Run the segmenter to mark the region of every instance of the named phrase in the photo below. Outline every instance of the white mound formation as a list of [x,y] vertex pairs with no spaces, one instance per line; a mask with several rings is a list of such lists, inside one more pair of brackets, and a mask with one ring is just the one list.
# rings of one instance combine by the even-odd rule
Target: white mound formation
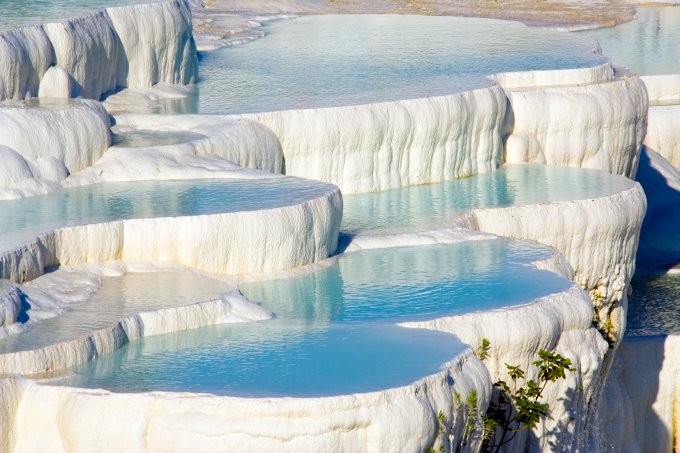
[[645,137],[647,112],[647,92],[639,78],[633,77],[601,81],[587,85],[514,89],[506,90],[510,106],[506,127],[508,131],[506,142],[506,162],[511,163],[531,162],[545,164],[599,169],[633,178],[636,172],[640,146]]
[[108,115],[98,102],[86,100],[42,102],[37,106],[28,107],[22,104],[0,103],[0,155],[4,164],[0,167],[0,199],[17,198],[53,191],[60,188],[60,183],[70,174],[87,168],[102,156],[111,143],[110,122]]
[[71,97],[82,96],[98,100],[106,93],[123,87],[144,88],[160,82],[186,84],[194,82],[197,75],[197,62],[195,46],[192,34],[191,12],[183,0],[173,0],[168,2],[110,8],[64,22],[0,32],[0,75],[0,100],[30,97]]

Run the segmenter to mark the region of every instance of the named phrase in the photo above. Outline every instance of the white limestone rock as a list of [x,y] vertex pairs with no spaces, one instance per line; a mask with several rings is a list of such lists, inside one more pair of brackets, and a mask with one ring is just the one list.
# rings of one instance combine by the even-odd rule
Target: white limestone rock
[[638,77],[624,77],[612,81],[581,86],[546,87],[507,90],[509,108],[506,120],[506,163],[529,162],[543,164],[600,169],[611,173],[633,177],[637,169],[639,151],[646,133],[646,123],[648,102],[646,89]]
[[146,337],[219,324],[260,321],[271,319],[272,313],[249,300],[236,291],[222,295],[219,299],[200,302],[179,307],[174,307],[142,312],[122,318],[109,327],[97,330],[72,340],[55,343],[42,348],[25,350],[11,353],[0,354],[0,373],[30,375],[34,374],[52,372],[74,366],[112,352],[130,342]]
[[[191,13],[184,0],[174,0],[161,3],[110,8],[62,22],[8,31],[0,33],[0,100],[38,96],[45,97],[82,96],[98,100],[107,93],[122,87],[145,88],[160,82],[186,84],[195,82],[197,75],[197,55],[192,33]],[[40,81],[47,75],[45,82]]]
[[546,388],[545,401],[549,404],[551,416],[534,429],[535,436],[519,435],[509,447],[513,451],[574,451],[587,449],[588,422],[588,405],[599,389],[598,380],[602,371],[608,344],[592,325],[593,307],[587,294],[575,285],[565,292],[543,297],[528,305],[502,310],[474,313],[468,315],[447,317],[427,321],[402,323],[407,327],[428,328],[456,334],[463,342],[477,347],[484,337],[490,341],[490,357],[484,361],[494,382],[500,379],[509,381],[505,363],[519,366],[527,371],[527,379],[535,379],[536,367],[532,364],[539,349],[553,350],[571,359],[576,371],[567,373],[567,379],[556,382]]
[[610,63],[606,63],[594,67],[557,70],[544,70],[528,71],[508,72],[495,74],[489,78],[496,82],[506,90],[516,90],[524,88],[533,89],[540,87],[548,87],[591,84],[606,82],[614,79],[614,69]]
[[43,26],[48,37],[54,49],[56,64],[64,68],[76,83],[76,95],[98,100],[102,94],[115,89],[117,85],[118,46],[119,42],[108,15],[102,10],[90,14],[59,23],[50,23]]
[[182,0],[175,0],[166,2],[109,8],[105,9],[121,45],[117,48],[118,62],[116,78],[118,87],[144,88],[161,82],[186,85],[195,82],[198,74],[198,63],[195,44],[193,38],[191,12],[187,4]]
[[[110,122],[107,114],[98,102],[85,100],[75,101],[41,101],[37,106],[30,106],[20,103],[5,103],[0,106],[0,144],[10,148],[23,157],[32,169],[33,177],[53,180],[63,175],[63,166],[69,172],[75,172],[88,167],[101,156],[111,143]],[[29,176],[24,170],[22,176]],[[39,163],[39,159],[47,159]]]
[[35,26],[0,32],[0,100],[9,99],[19,100],[28,97],[38,96],[40,80],[51,65],[54,57],[54,50],[42,27]]
[[640,228],[645,214],[646,200],[641,186],[631,181],[629,189],[612,195],[593,199],[544,203],[540,205],[516,206],[491,209],[478,209],[460,217],[459,226],[512,238],[532,240],[554,247],[563,254],[574,270],[574,281],[591,294],[595,308],[595,318],[603,330],[606,325],[611,342],[618,342],[625,328],[625,308],[628,286],[635,270],[635,258],[639,240]]
[[[680,167],[680,105],[668,105],[664,106],[650,106],[648,113],[648,123],[647,132],[644,143],[647,148],[657,153],[671,163],[674,167]],[[680,96],[680,88],[678,92]]]
[[16,286],[5,280],[0,280],[0,338],[4,336],[3,333],[11,326],[17,322],[22,310],[22,303],[20,291]]
[[[451,415],[454,443],[460,442],[464,425],[463,410],[453,396],[457,392],[464,398],[475,389],[482,408],[487,406],[490,395],[491,380],[484,366],[468,348],[446,365],[442,371],[406,386],[378,392],[319,398],[242,398],[195,394],[161,392],[122,394],[104,391],[40,385],[21,379],[0,379],[0,396],[5,403],[0,408],[0,450],[29,451],[48,444],[55,451],[115,451],[123,449],[132,452],[175,450],[230,451],[281,451],[288,452],[311,451],[423,451],[433,445],[437,436],[436,414],[440,410]],[[478,439],[469,446],[470,452],[479,446]]]
[[45,73],[40,83],[38,94],[39,98],[73,98],[78,96],[78,89],[76,83],[66,69],[60,66],[51,66]]
[[0,145],[0,161],[2,162],[2,166],[0,166],[0,187],[10,187],[25,179],[33,178],[33,173],[30,166],[23,156],[7,146]]
[[288,111],[243,115],[267,126],[279,137],[285,159],[285,174],[331,182],[339,186],[344,193],[370,192],[418,184],[433,183],[495,170],[502,162],[501,124],[505,113],[506,99],[500,87],[494,86],[445,96],[355,106]]
[[680,335],[626,338],[618,349],[599,409],[601,437],[600,450],[604,452],[639,451],[671,452],[680,450],[680,420],[677,416],[680,410]]
[[16,248],[0,253],[0,277],[20,283],[31,280],[43,274],[45,268],[60,265],[96,263],[118,260],[141,260],[174,263],[217,274],[239,274],[291,268],[324,259],[336,251],[342,212],[342,198],[338,188],[329,188],[315,194],[309,199],[279,208],[208,215],[166,218],[133,219],[55,229],[26,244],[17,244]]
[[[189,132],[197,137],[175,145],[139,147],[130,150],[143,155],[139,160],[140,168],[150,165],[157,159],[162,166],[164,160],[187,159],[187,163],[181,166],[188,172],[186,178],[191,178],[191,169],[200,167],[200,158],[194,166],[190,161],[195,157],[213,158],[217,161],[229,161],[244,169],[255,169],[277,174],[284,174],[284,157],[279,139],[272,130],[257,122],[248,119],[211,115],[121,115],[115,117],[117,130],[121,132],[138,130],[162,132]],[[95,171],[114,172],[118,164],[114,161],[114,156],[126,152],[115,146],[111,157],[107,156],[97,163]],[[125,172],[118,172],[117,180],[125,180]],[[163,179],[163,172],[158,174],[150,179]]]
[[676,103],[680,102],[680,74],[668,74],[666,75],[649,75],[641,77],[647,90],[650,104],[669,103]]

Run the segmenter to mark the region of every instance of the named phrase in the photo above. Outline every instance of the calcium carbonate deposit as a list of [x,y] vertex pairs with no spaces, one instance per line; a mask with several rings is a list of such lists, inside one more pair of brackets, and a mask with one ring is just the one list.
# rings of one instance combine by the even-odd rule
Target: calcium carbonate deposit
[[[639,8],[637,20],[616,27],[574,34],[502,20],[438,16],[379,14],[389,6],[289,0],[254,6],[231,0],[52,2],[2,2],[0,21],[0,451],[65,451],[479,451],[485,449],[480,418],[498,396],[492,383],[511,380],[506,363],[525,369],[523,380],[541,379],[534,363],[538,350],[554,351],[571,360],[571,370],[546,386],[542,398],[548,413],[532,430],[520,430],[504,448],[508,451],[671,451],[680,438],[677,353],[677,287],[671,275],[657,276],[680,263],[679,155],[680,71],[675,69],[675,10]],[[648,65],[650,53],[667,65]]]

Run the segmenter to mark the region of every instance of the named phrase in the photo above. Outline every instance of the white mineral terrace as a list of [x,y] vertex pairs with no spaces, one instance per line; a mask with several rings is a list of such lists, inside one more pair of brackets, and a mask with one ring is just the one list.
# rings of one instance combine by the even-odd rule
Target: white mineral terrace
[[[56,451],[425,451],[432,447],[476,452],[482,444],[478,433],[466,438],[466,398],[473,390],[484,413],[492,396],[492,382],[508,378],[505,363],[520,365],[534,379],[536,351],[552,349],[571,359],[575,370],[545,390],[551,417],[515,438],[507,451],[670,451],[678,437],[677,338],[624,340],[630,284],[637,265],[646,269],[668,268],[680,262],[677,106],[680,96],[680,75],[637,76],[613,65],[579,40],[561,42],[556,31],[527,30],[517,23],[456,18],[460,33],[487,28],[490,49],[512,39],[492,40],[505,28],[523,44],[497,55],[495,66],[474,60],[472,73],[446,80],[446,68],[391,67],[426,48],[380,40],[373,63],[378,82],[385,67],[429,82],[425,94],[412,85],[374,86],[375,80],[347,82],[338,68],[336,100],[326,81],[317,97],[303,91],[313,78],[265,88],[269,75],[289,72],[284,60],[264,58],[272,42],[295,43],[293,73],[315,74],[312,37],[295,35],[295,27],[333,23],[401,30],[406,39],[429,22],[432,34],[447,33],[447,18],[403,18],[384,16],[311,16],[262,28],[255,15],[228,12],[229,6],[179,0],[108,8],[62,22],[0,31],[0,323],[0,451]],[[232,90],[253,80],[257,99],[227,105],[219,69],[233,55]],[[320,4],[313,1],[271,6],[279,12],[314,11]],[[197,57],[191,9],[200,16],[202,60]],[[432,45],[433,61],[447,61],[448,41]],[[267,34],[271,34],[230,54],[219,48]],[[482,361],[474,352],[483,338],[491,342],[490,356]],[[345,47],[370,41],[369,34],[345,35]],[[252,72],[235,57],[251,53],[259,66]],[[472,40],[460,46],[463,61],[479,51]],[[446,413],[448,437],[438,435],[437,412]],[[659,385],[639,392],[639,378]],[[318,39],[339,39],[325,29]],[[166,108],[175,114],[141,113]]]

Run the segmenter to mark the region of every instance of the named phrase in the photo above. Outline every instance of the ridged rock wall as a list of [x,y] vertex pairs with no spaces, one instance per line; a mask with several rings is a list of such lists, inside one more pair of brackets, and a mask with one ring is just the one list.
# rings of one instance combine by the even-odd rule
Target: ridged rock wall
[[602,433],[600,447],[601,451],[612,452],[628,451],[659,452],[670,452],[680,450],[680,417],[680,335],[626,338],[618,350],[599,410]]
[[506,102],[504,94],[498,85],[447,96],[343,107],[287,111],[244,115],[267,126],[278,136],[285,158],[285,174],[335,183],[346,194],[384,190],[418,184],[433,183],[495,170],[502,162],[502,145],[501,128]]
[[437,435],[436,415],[438,410],[458,414],[453,421],[455,438],[460,439],[464,425],[464,417],[453,396],[458,392],[464,399],[471,390],[476,391],[483,406],[488,402],[491,383],[487,369],[469,349],[445,366],[443,371],[406,386],[379,392],[320,398],[242,398],[195,394],[159,392],[133,394],[40,385],[19,379],[3,379],[0,384],[0,449],[4,451],[31,451],[49,445],[52,451],[114,451],[121,448],[123,439],[126,451],[136,452],[180,450],[225,451],[286,451],[290,452],[332,450],[339,451],[426,451],[433,443]]
[[545,203],[537,206],[515,206],[504,208],[475,210],[460,218],[460,226],[513,238],[533,240],[554,247],[564,255],[574,270],[573,280],[590,293],[595,307],[595,320],[612,343],[618,342],[625,327],[627,288],[635,268],[635,256],[639,240],[639,232],[645,213],[646,200],[640,185],[631,182],[629,190],[609,196],[592,199]]
[[648,101],[646,89],[639,77],[624,76],[596,82],[576,85],[526,87],[517,89],[511,87],[506,89],[509,105],[506,120],[506,162],[511,163],[530,162],[551,165],[599,169],[615,174],[634,177],[637,169],[640,148],[646,133]]
[[183,0],[174,0],[169,2],[111,8],[66,21],[0,32],[0,100],[41,96],[66,98],[80,96],[98,100],[107,93],[123,87],[143,88],[160,82],[186,84],[196,81],[198,66],[194,40],[192,34],[191,11]]

